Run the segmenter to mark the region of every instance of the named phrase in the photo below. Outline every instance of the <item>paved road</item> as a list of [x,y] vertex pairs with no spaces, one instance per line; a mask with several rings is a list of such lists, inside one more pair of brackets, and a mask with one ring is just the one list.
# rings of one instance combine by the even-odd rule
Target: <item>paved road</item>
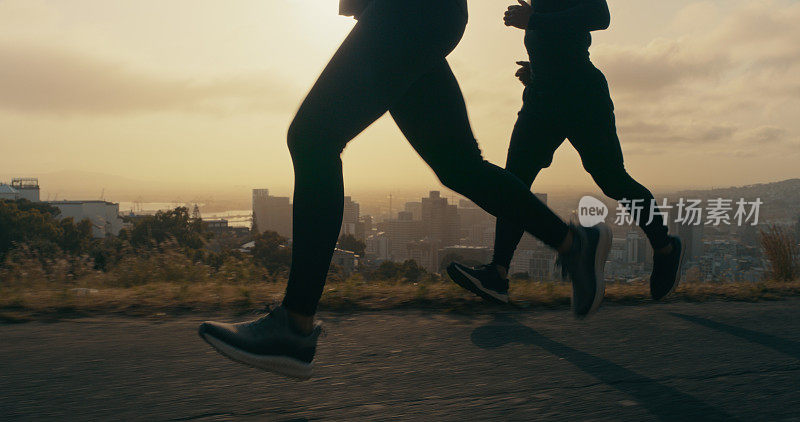
[[730,420],[800,420],[800,300],[765,303],[670,304],[632,307],[608,306],[591,321],[573,321],[567,311],[514,311],[461,315],[415,311],[324,315],[328,333],[319,349],[317,378],[307,382],[288,381],[222,359],[197,337],[195,328],[201,317],[156,322],[132,319],[110,319],[0,325],[0,419],[17,420],[368,420],[397,418],[410,420],[684,420],[696,418]]

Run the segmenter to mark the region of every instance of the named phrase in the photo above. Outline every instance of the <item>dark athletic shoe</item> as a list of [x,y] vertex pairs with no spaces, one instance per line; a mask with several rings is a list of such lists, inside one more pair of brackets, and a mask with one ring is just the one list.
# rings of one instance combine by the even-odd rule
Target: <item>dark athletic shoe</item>
[[493,265],[485,265],[473,268],[470,268],[457,263],[451,263],[447,269],[448,274],[452,280],[460,286],[491,302],[505,304],[509,303],[509,297],[508,293],[509,285],[509,280],[501,277]]
[[282,307],[277,307],[268,314],[256,320],[235,324],[206,321],[199,326],[199,335],[222,355],[240,363],[256,368],[299,379],[309,379],[313,371],[313,362],[317,341],[322,328],[317,325],[309,336],[298,335],[290,328],[287,311]]
[[607,225],[602,223],[590,228],[572,226],[573,234],[573,242],[571,250],[567,253],[560,255],[557,262],[562,269],[562,276],[571,280],[573,286],[571,304],[574,315],[579,318],[584,318],[596,312],[602,302],[605,291],[604,274],[604,265],[610,250],[612,235],[611,231]]
[[685,249],[680,238],[676,236],[669,236],[672,247],[672,251],[668,254],[654,254],[652,274],[650,280],[650,286],[651,294],[654,300],[660,300],[674,291],[678,285],[680,280],[684,259]]

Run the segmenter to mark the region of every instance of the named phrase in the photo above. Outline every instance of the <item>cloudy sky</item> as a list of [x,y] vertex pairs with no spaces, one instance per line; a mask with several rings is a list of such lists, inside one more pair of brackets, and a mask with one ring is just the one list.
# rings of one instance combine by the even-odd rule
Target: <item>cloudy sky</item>
[[[158,0],[0,0],[0,163],[0,174],[39,175],[61,170],[95,172],[141,180],[162,180],[174,187],[222,189],[229,185],[266,187],[286,194],[294,181],[285,141],[286,130],[301,100],[354,21],[336,15],[337,0]],[[609,0],[612,12],[611,30],[596,34],[591,58],[609,78],[628,169],[634,177],[653,188],[724,186],[765,182],[800,176],[800,3],[796,0]],[[503,27],[501,18],[507,2],[496,0],[471,0],[468,32],[450,60],[465,92],[474,130],[487,159],[503,165],[509,136],[521,101],[521,87],[514,78],[515,61],[525,58],[521,32]],[[437,181],[386,116],[351,143],[344,155],[347,190],[438,187]],[[566,143],[557,153],[555,164],[537,180],[537,190],[591,186],[574,150]]]

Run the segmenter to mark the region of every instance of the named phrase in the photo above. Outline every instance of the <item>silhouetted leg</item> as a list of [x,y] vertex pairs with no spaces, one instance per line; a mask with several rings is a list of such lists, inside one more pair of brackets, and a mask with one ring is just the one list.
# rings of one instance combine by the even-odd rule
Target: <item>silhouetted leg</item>
[[584,167],[607,196],[613,199],[640,200],[643,207],[639,224],[645,233],[654,249],[658,250],[668,245],[668,231],[660,214],[653,214],[653,221],[648,224],[650,217],[650,203],[654,198],[651,192],[632,178],[625,169],[622,151],[615,124],[614,108],[610,97],[606,80],[598,71],[588,90],[574,97],[576,105],[575,119],[568,134],[570,141],[579,153]]
[[529,187],[512,174],[484,160],[471,130],[461,90],[447,62],[443,59],[435,69],[421,77],[398,102],[391,107],[390,112],[407,139],[433,170],[444,185],[470,199],[492,215],[499,216],[521,225],[529,232],[553,248],[557,248],[567,235],[568,228],[565,223],[530,192]]
[[[520,112],[512,134],[507,157],[506,169],[520,179],[526,186],[530,187],[538,174],[543,168],[547,168],[552,162],[553,155],[557,149],[564,141],[565,135],[557,122],[557,118],[552,111],[552,104],[541,96],[536,96],[534,91],[535,87],[531,86],[525,89],[525,102]],[[493,264],[501,266],[507,270],[513,258],[514,252],[522,237],[524,230],[522,226],[505,218],[497,218],[494,247]]]
[[340,229],[343,210],[343,186],[340,154],[348,142],[387,111],[389,106],[405,95],[414,82],[443,60],[459,41],[466,23],[466,17],[455,3],[430,3],[425,0],[404,1],[376,0],[365,12],[329,63],[301,106],[289,130],[288,143],[294,164],[295,178],[293,221],[293,252],[291,270],[283,305],[291,311],[309,316],[315,314]]

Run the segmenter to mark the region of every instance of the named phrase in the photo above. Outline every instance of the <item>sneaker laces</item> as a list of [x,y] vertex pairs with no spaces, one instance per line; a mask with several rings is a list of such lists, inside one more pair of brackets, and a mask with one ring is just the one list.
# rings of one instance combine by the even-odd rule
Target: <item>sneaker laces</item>
[[267,329],[271,330],[274,329],[274,324],[269,324],[274,318],[271,312],[255,320],[250,324],[250,328],[255,331],[256,330],[261,331]]
[[[264,309],[267,313],[253,322],[251,325],[251,329],[262,329],[267,326],[271,330],[275,330],[275,324],[267,324],[275,319],[273,312],[279,308],[279,306],[271,306],[267,304]],[[319,337],[327,337],[327,331],[322,323],[318,321],[316,321],[313,326],[311,336],[315,331],[319,331]],[[289,325],[292,322],[288,320],[289,316],[286,314],[286,321],[285,321],[290,332],[295,332]]]
[[477,266],[473,268],[474,270],[479,271],[497,271],[495,265],[491,264],[482,264],[484,265]]

